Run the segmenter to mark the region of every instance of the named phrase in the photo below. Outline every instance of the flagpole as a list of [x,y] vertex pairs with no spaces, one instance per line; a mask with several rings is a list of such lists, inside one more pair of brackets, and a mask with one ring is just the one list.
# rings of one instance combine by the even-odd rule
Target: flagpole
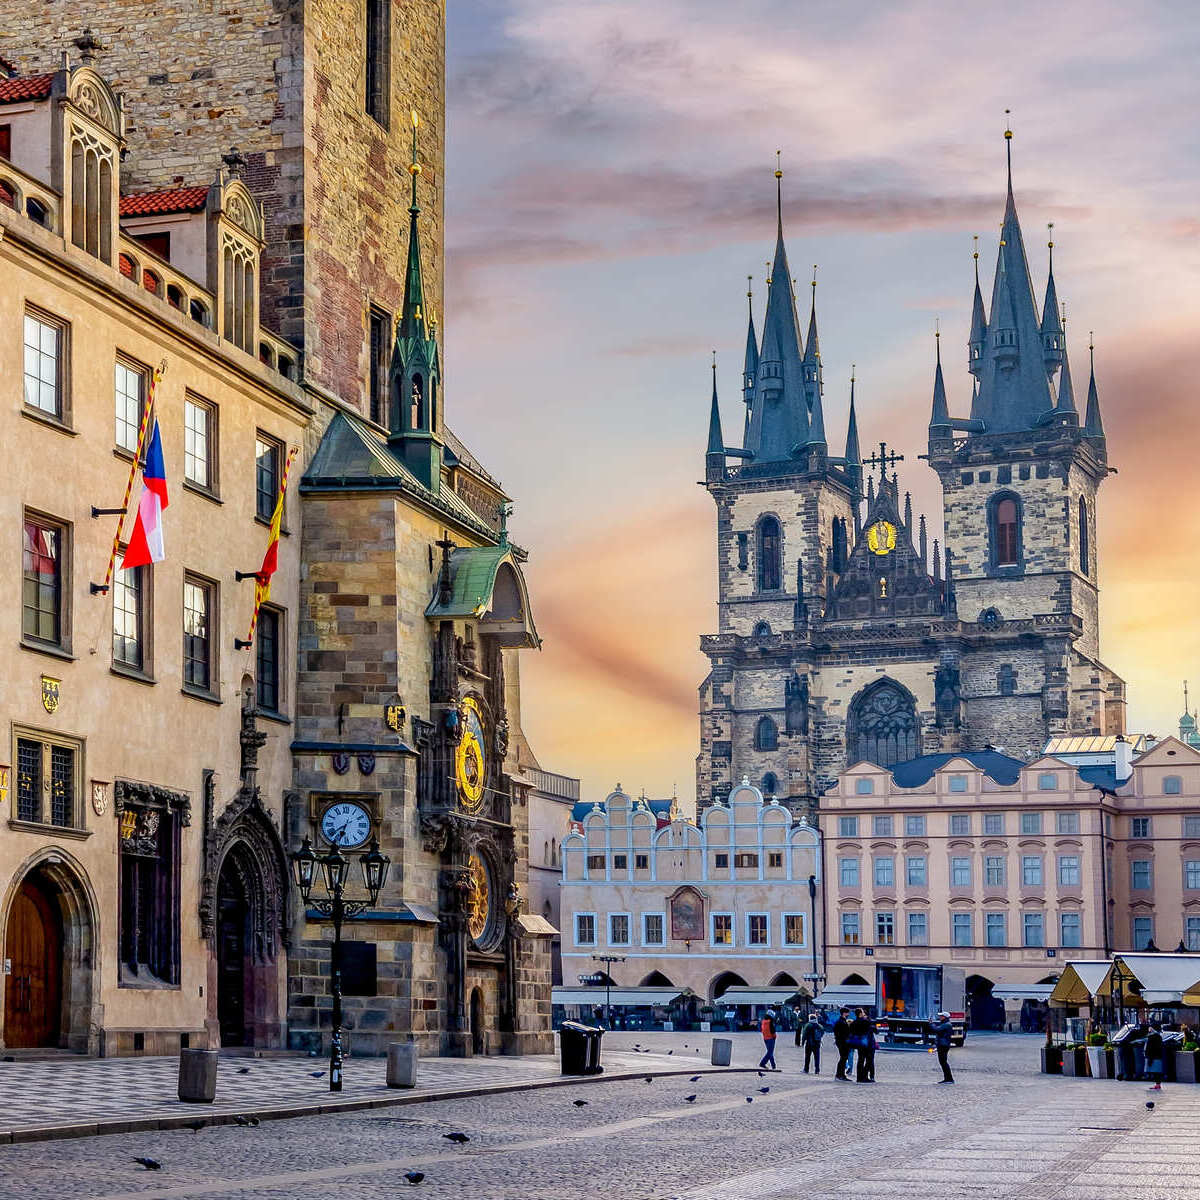
[[91,594],[106,594],[109,590],[122,536],[124,523],[137,471],[143,457],[145,439],[154,402],[157,384],[161,379],[166,369],[166,363],[164,359],[152,374],[147,397],[139,429],[136,450],[133,457],[122,504],[119,510],[117,529],[114,537],[103,585],[90,584]]
[[246,639],[234,638],[235,649],[247,649],[252,647],[261,605],[270,597],[270,580],[275,568],[265,571],[267,556],[273,546],[277,546],[280,537],[284,499],[292,463],[298,452],[298,447],[293,447],[289,451],[285,462],[276,503],[272,516],[271,531],[263,564],[258,572],[249,573],[237,572],[236,576],[239,581],[251,577],[255,579],[255,591],[254,604],[249,631]]

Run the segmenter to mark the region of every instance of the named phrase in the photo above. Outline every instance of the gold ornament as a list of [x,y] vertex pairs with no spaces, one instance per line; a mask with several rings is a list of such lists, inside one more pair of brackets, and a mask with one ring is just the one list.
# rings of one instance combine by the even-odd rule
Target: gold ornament
[[887,555],[896,546],[896,528],[885,520],[879,519],[870,526],[867,531],[867,541],[869,549],[875,554],[881,556]]
[[462,705],[462,735],[455,752],[455,777],[461,807],[468,812],[475,813],[482,807],[485,791],[486,759],[484,725],[478,703],[472,698],[467,698]]
[[490,880],[486,866],[478,854],[471,853],[468,863],[470,884],[466,899],[467,921],[468,932],[473,940],[478,942],[486,932],[489,923],[491,904],[491,889]]

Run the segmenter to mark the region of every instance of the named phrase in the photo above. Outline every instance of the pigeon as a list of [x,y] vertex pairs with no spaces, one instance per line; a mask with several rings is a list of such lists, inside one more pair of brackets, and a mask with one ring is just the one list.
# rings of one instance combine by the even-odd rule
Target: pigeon
[[411,1185],[416,1185],[422,1182],[425,1177],[424,1173],[419,1171],[411,1170],[404,1174],[405,1180]]
[[697,1075],[690,1077],[689,1082],[697,1082],[701,1077]]
[[207,1121],[200,1120],[186,1123],[183,1127],[191,1129],[194,1135],[198,1133],[207,1126]]
[[1147,1101],[1145,1105],[1148,1110],[1153,1110],[1155,1107],[1155,1101]]
[[646,1076],[645,1078],[645,1082],[649,1083],[653,1082],[653,1076]]
[[758,1089],[761,1094],[766,1094],[770,1092],[770,1089],[767,1085]]
[[692,1094],[685,1097],[685,1102],[689,1103],[693,1103],[697,1098],[697,1094]]
[[325,1073],[324,1071],[318,1071],[310,1073],[311,1077],[316,1078],[320,1078],[324,1077]]
[[758,1077],[761,1079],[764,1075],[764,1071],[760,1070],[758,1072]]
[[240,1075],[245,1075],[250,1073],[250,1067],[242,1067],[236,1072]]
[[134,1161],[149,1171],[156,1171],[162,1169],[162,1164],[158,1161],[152,1158],[146,1157],[135,1157]]
[[258,1118],[254,1117],[249,1117],[239,1114],[234,1116],[234,1123],[243,1127],[257,1127],[260,1123]]
[[465,1144],[471,1140],[469,1136],[464,1133],[458,1131],[442,1134],[443,1138],[459,1145]]
[[673,1054],[673,1049],[669,1049],[667,1052],[668,1056],[669,1055]]
[[753,1097],[749,1096],[746,1097],[746,1102],[749,1104],[753,1102]]
[[572,1102],[575,1107],[579,1108],[588,1105],[589,1103],[587,1100],[577,1099]]

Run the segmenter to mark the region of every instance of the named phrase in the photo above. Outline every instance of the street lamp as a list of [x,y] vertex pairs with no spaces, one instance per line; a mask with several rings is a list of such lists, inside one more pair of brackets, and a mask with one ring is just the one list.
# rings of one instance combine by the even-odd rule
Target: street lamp
[[[607,1026],[611,1031],[612,1025],[610,996],[612,980],[607,970],[605,974],[606,1002],[605,1008],[606,1012],[605,1017]],[[593,961],[598,961],[610,965],[617,963],[623,963],[626,959],[622,956],[600,955],[592,955]]]
[[[368,850],[358,857],[369,900],[345,900],[344,892],[350,862],[335,844],[325,856],[314,853],[310,839],[306,837],[300,849],[291,855],[296,884],[304,903],[332,920],[334,936],[331,952],[331,984],[333,1000],[329,1082],[330,1092],[342,1091],[342,1005],[341,972],[342,927],[345,919],[352,919],[377,903],[388,874],[391,859],[380,853],[377,838],[371,841]],[[310,898],[319,866],[328,898]]]

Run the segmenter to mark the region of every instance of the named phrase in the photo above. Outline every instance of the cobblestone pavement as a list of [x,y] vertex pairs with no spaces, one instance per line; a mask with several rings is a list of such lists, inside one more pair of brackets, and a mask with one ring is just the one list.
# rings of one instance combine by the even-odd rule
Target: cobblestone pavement
[[[403,1108],[206,1129],[200,1132],[162,1131],[0,1147],[0,1198],[72,1197],[78,1200],[169,1200],[211,1196],[309,1200],[371,1200],[402,1195],[479,1200],[561,1200],[597,1196],[610,1200],[729,1200],[889,1196],[898,1200],[1158,1200],[1200,1197],[1200,1165],[1193,1150],[1200,1134],[1200,1089],[1179,1084],[1153,1096],[1137,1085],[1037,1075],[1038,1038],[981,1034],[951,1056],[959,1083],[942,1087],[932,1057],[920,1052],[880,1053],[875,1086],[836,1083],[829,1074],[804,1076],[791,1042],[779,1046],[780,1072],[763,1076],[742,1072],[609,1080],[558,1088],[427,1102]],[[655,1060],[691,1054],[698,1035],[642,1035]],[[757,1060],[757,1038],[736,1037],[734,1064]],[[610,1055],[636,1041],[636,1034],[607,1036]],[[161,1162],[161,1171],[147,1171],[132,1161],[141,1155]],[[441,1135],[462,1130],[471,1140],[458,1148]],[[426,1177],[410,1189],[403,1173],[416,1170]]]

